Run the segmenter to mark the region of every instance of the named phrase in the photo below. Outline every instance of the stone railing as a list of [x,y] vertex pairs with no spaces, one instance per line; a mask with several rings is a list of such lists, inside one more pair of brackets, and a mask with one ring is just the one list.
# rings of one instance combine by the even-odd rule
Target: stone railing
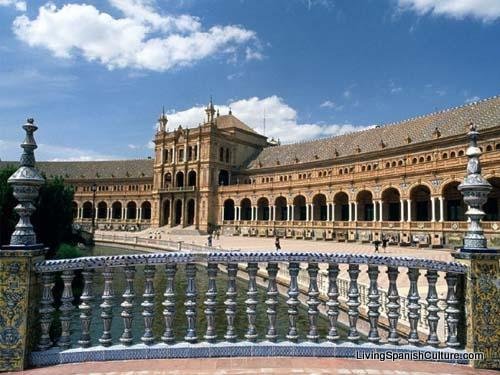
[[236,249],[227,250],[191,243],[184,241],[175,241],[162,239],[141,237],[135,236],[115,234],[95,233],[94,236],[94,240],[98,242],[131,245],[143,248],[153,248],[169,250],[199,252],[209,252],[217,250],[220,251],[236,251]]
[[[447,352],[462,353],[464,345],[462,279],[467,268],[461,264],[411,258],[327,253],[172,252],[168,253],[86,257],[68,260],[46,260],[34,264],[34,272],[41,278],[42,290],[38,310],[40,315],[38,344],[29,356],[32,365],[39,366],[70,362],[148,358],[242,356],[324,356],[353,357],[357,351],[438,351],[446,348]],[[440,273],[444,273],[447,290],[445,316],[441,316],[436,286]],[[359,332],[360,307],[364,304],[367,308],[369,330],[366,338]],[[400,271],[408,274],[409,290],[405,300],[401,299],[398,287]],[[285,299],[279,296],[277,280],[284,271],[289,280]],[[370,281],[369,289],[361,293],[357,278],[365,267]],[[321,295],[326,296],[326,329],[319,330]],[[348,323],[344,334],[338,322],[342,302],[347,308]],[[385,268],[390,288],[384,298],[378,286]],[[407,310],[408,332],[402,335],[398,327],[403,308]],[[55,303],[55,283],[59,276],[63,284],[60,305]],[[426,304],[422,304],[419,288],[422,284],[421,271],[425,271]],[[259,290],[257,284],[258,274],[266,268],[265,289]],[[338,274],[346,268],[350,279],[347,286],[338,281]],[[300,289],[306,286],[306,310],[301,312]],[[447,336],[441,340],[436,329],[440,323],[447,325]],[[428,328],[424,338],[418,327],[424,313]],[[246,288],[237,287],[238,272],[247,284]],[[84,286],[79,293],[73,284],[76,276]],[[383,310],[387,318],[386,330],[379,325]],[[266,324],[256,324],[257,315],[267,317]],[[237,333],[235,321],[245,324],[243,332]],[[203,280],[207,291],[200,296],[198,289]],[[301,264],[306,264],[307,279],[301,276]],[[222,291],[216,284],[223,278],[225,285]],[[119,291],[115,283],[121,277],[123,284]],[[242,306],[238,306],[238,297],[243,297]],[[285,323],[284,328],[278,329],[279,322]],[[220,269],[228,275],[220,277]],[[95,290],[99,282],[103,290]],[[178,285],[185,285],[179,294]],[[186,279],[179,284],[180,275]],[[142,279],[142,286],[134,283]]]

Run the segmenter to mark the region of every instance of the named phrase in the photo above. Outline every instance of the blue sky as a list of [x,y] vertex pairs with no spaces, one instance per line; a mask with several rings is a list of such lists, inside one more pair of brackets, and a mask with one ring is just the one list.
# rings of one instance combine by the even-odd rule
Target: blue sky
[[134,0],[42,1],[0,0],[0,160],[16,160],[20,154],[19,144],[23,137],[20,126],[28,116],[34,116],[40,129],[35,135],[40,147],[37,153],[39,160],[78,160],[145,157],[152,154],[150,146],[156,119],[163,105],[169,114],[169,125],[196,126],[202,119],[202,109],[211,95],[223,114],[231,106],[235,115],[262,133],[265,116],[266,134],[289,142],[334,135],[372,125],[396,121],[500,94],[500,0],[361,0],[357,1],[299,0]]

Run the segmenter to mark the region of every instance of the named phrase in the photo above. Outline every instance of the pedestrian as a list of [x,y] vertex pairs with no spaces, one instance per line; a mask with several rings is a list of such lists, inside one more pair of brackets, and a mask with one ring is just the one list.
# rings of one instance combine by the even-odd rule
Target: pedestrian
[[374,247],[375,245],[374,252],[377,253],[379,252],[379,246],[380,242],[379,240],[375,240],[374,242],[373,240]]
[[276,236],[275,242],[275,246],[276,250],[277,251],[281,250],[280,240],[279,236]]
[[384,236],[383,235],[382,242],[382,248],[384,252],[385,252],[388,242],[388,238]]
[[216,232],[216,239],[219,240],[220,233],[220,229],[219,228]]
[[209,234],[208,238],[207,239],[207,243],[208,247],[212,247],[212,234]]

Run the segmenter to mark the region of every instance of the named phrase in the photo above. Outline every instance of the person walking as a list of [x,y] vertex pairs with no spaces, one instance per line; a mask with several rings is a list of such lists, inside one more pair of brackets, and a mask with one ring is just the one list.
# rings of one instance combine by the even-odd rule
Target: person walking
[[379,248],[380,242],[379,240],[375,240],[374,242],[373,240],[374,247],[374,251],[375,253],[379,253]]
[[277,251],[281,250],[280,240],[279,236],[276,236],[275,242],[275,246],[276,250]]
[[385,252],[388,242],[388,238],[385,236],[383,236],[382,239],[382,248],[384,252]]
[[207,239],[207,243],[208,247],[212,247],[212,234],[209,234]]

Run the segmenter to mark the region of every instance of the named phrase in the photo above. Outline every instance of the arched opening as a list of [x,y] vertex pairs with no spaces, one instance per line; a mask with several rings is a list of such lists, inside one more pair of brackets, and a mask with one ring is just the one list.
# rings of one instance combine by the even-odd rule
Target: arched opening
[[176,225],[180,225],[182,221],[182,202],[181,200],[177,200],[175,203],[175,209],[174,224]]
[[267,198],[263,197],[261,197],[257,202],[257,220],[269,220],[269,202]]
[[327,211],[326,196],[323,194],[318,194],[313,197],[313,220],[318,221],[326,221],[327,219]]
[[417,185],[410,191],[410,195],[412,210],[411,220],[420,221],[431,221],[431,205],[430,198],[431,194],[429,188],[424,185]]
[[445,221],[461,221],[465,220],[465,205],[461,194],[457,188],[460,183],[455,181],[447,184],[443,189],[442,195],[444,199],[445,215]]
[[72,205],[72,209],[73,219],[76,219],[78,216],[78,206],[77,202],[74,202],[73,200]]
[[164,188],[168,188],[171,187],[172,181],[172,176],[170,172],[169,172],[165,174],[164,179]]
[[493,189],[490,192],[486,203],[484,206],[484,210],[486,215],[484,220],[489,221],[500,221],[500,178],[494,177],[487,180],[492,185]]
[[395,188],[388,188],[382,192],[382,220],[387,221],[400,221],[401,217],[400,212],[401,214],[400,192]]
[[232,199],[228,199],[224,201],[224,213],[223,220],[227,220],[231,221],[235,220],[234,213],[234,202]]
[[288,219],[287,210],[287,202],[285,197],[279,196],[281,197],[276,198],[275,203],[275,220],[279,221],[283,221]]
[[150,202],[146,201],[141,204],[141,219],[144,220],[150,220],[151,218],[151,206]]
[[220,170],[218,178],[218,184],[224,186],[229,185],[229,172],[226,170]]
[[334,220],[337,221],[348,221],[349,219],[349,199],[348,195],[344,192],[338,192],[334,197],[335,210],[334,215]]
[[84,219],[91,219],[93,215],[92,214],[92,203],[87,201],[87,202],[84,203],[82,207],[83,208],[82,217]]
[[358,192],[356,199],[358,206],[358,215],[357,217],[358,221],[372,221],[374,217],[374,209],[372,192],[365,190]]
[[195,203],[194,199],[190,199],[187,203],[187,225],[190,226],[194,224],[195,214]]
[[224,148],[222,147],[220,147],[219,152],[219,161],[223,162],[224,160]]
[[176,186],[179,187],[183,187],[184,185],[184,173],[180,171],[176,173]]
[[193,150],[192,146],[189,146],[188,148],[188,152],[187,157],[189,161],[190,159],[190,162],[193,158]]
[[306,213],[306,200],[304,196],[300,195],[299,195],[294,198],[293,202],[294,208],[293,216],[293,220],[304,221],[305,221],[307,216]]
[[132,202],[128,202],[126,208],[127,206],[127,215],[126,219],[128,220],[132,220],[136,219],[137,215],[137,206],[135,202],[131,201]]
[[121,202],[114,202],[112,205],[112,218],[117,220],[122,219],[122,206]]
[[106,202],[102,201],[98,203],[97,208],[97,215],[98,219],[106,219],[107,217],[107,206]]
[[241,220],[251,220],[251,212],[252,206],[251,208],[251,203],[250,199],[246,198],[240,202],[241,212]]
[[192,170],[188,174],[188,186],[196,186],[196,172]]
[[227,149],[226,150],[226,163],[229,163],[230,161],[230,152],[229,148]]
[[162,225],[166,225],[170,223],[170,217],[171,203],[168,199],[163,202],[162,214],[163,212],[162,221]]

